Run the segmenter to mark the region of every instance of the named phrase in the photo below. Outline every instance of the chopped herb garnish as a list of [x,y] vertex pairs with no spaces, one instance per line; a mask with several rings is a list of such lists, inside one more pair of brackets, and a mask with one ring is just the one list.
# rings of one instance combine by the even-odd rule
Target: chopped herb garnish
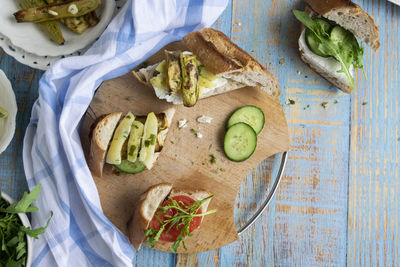
[[150,147],[148,146],[153,145],[155,144],[155,140],[156,136],[153,134],[151,134],[149,138],[145,140],[145,147]]
[[133,156],[136,149],[136,146],[135,145],[131,145],[129,149],[128,155],[132,157]]
[[[145,233],[147,237],[146,244],[150,247],[154,247],[154,243],[158,241],[164,231],[169,231],[173,227],[180,228],[180,232],[176,240],[173,244],[171,248],[171,252],[176,253],[181,243],[186,250],[185,242],[186,238],[191,235],[190,232],[190,225],[192,221],[195,217],[202,217],[206,215],[211,214],[216,212],[216,210],[211,210],[203,213],[197,214],[203,203],[214,197],[211,195],[203,200],[195,201],[193,204],[187,205],[181,201],[177,201],[170,197],[165,201],[166,205],[158,207],[156,214],[165,214],[163,222],[160,218],[156,219],[161,223],[160,229],[148,229]],[[172,215],[168,215],[164,213],[171,209],[177,212]]]
[[325,110],[327,108],[328,102],[322,102],[321,105]]
[[216,158],[214,154],[210,154],[210,160],[211,164],[216,164]]
[[289,105],[294,105],[296,102],[294,100],[290,99],[289,98],[286,104]]
[[335,104],[339,103],[339,101],[335,99],[333,103]]
[[362,104],[363,106],[367,105],[367,102],[363,102]]
[[196,130],[192,128],[190,131],[194,134],[197,134],[197,131]]
[[220,168],[221,173],[222,172],[223,172],[227,171],[223,168]]

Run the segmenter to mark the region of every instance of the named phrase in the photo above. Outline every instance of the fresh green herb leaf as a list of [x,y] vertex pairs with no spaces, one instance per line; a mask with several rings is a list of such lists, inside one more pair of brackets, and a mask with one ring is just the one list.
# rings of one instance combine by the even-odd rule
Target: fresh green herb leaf
[[339,103],[339,101],[335,99],[333,103],[335,104]]
[[159,220],[161,220],[159,216],[155,217],[161,224],[160,228],[158,230],[152,229],[148,229],[145,233],[147,237],[146,244],[150,247],[154,247],[154,243],[158,241],[164,231],[169,231],[174,227],[181,230],[176,240],[173,244],[171,248],[171,252],[176,253],[181,243],[186,250],[185,239],[189,236],[191,236],[190,231],[190,225],[194,217],[204,216],[210,214],[215,213],[217,210],[211,210],[203,213],[197,214],[198,210],[199,210],[203,203],[207,201],[213,197],[213,195],[209,195],[211,196],[199,201],[195,201],[192,205],[186,205],[181,201],[177,201],[171,197],[166,200],[166,205],[158,207],[156,214],[162,214],[166,212],[170,209],[178,211],[173,215],[163,214],[164,219],[161,223]]
[[289,105],[294,105],[296,102],[293,100],[289,98],[286,104]]
[[210,154],[210,160],[211,164],[216,164],[216,158],[214,154]]
[[34,202],[35,202],[38,195],[40,191],[41,185],[39,184],[29,193],[25,192],[21,200],[8,206],[6,209],[2,208],[0,208],[0,212],[13,213],[23,213],[37,211],[38,209],[37,207],[33,206],[30,205]]
[[322,102],[321,105],[324,109],[326,109],[328,105],[328,102]]
[[197,134],[197,131],[196,130],[192,128],[190,131],[194,134]]
[[52,216],[48,219],[46,226],[38,229],[31,229],[24,226],[18,217],[17,213],[29,212],[38,210],[37,207],[30,205],[37,200],[36,199],[40,191],[41,186],[37,185],[30,193],[25,193],[20,201],[13,204],[9,203],[0,196],[0,266],[25,266],[27,257],[27,235],[38,238],[38,235],[43,234],[49,223]]
[[367,102],[363,102],[362,104],[363,106],[367,105]]

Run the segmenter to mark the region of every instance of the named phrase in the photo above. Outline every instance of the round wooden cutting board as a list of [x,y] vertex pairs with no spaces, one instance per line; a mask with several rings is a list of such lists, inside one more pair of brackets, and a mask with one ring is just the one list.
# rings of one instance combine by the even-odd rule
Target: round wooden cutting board
[[[163,182],[170,182],[176,187],[192,189],[201,189],[212,192],[214,196],[208,209],[217,209],[216,213],[206,216],[199,230],[195,231],[186,241],[187,251],[180,247],[178,252],[183,253],[201,252],[216,249],[235,241],[238,237],[234,222],[234,210],[235,200],[242,181],[250,170],[263,160],[274,154],[289,150],[289,138],[287,122],[280,102],[267,94],[259,88],[249,87],[201,100],[192,108],[187,108],[181,105],[174,106],[156,98],[152,89],[146,87],[138,81],[129,73],[121,77],[104,82],[97,91],[85,117],[81,135],[81,140],[86,155],[89,147],[89,135],[90,127],[97,117],[113,112],[121,111],[125,113],[130,111],[137,115],[144,115],[152,111],[158,113],[172,107],[177,109],[163,149],[154,167],[150,170],[134,175],[119,175],[112,171],[112,167],[106,163],[103,177],[93,176],[99,193],[104,214],[125,234],[127,234],[127,224],[133,214],[138,197],[151,186]],[[258,137],[258,144],[255,152],[249,160],[239,163],[229,161],[225,156],[223,150],[223,141],[226,121],[234,110],[245,105],[254,105],[262,109],[266,119],[264,128]],[[147,64],[153,64],[161,61],[163,56],[163,49],[148,60]],[[200,124],[195,120],[202,115],[213,117],[212,124]],[[171,243],[158,242],[154,248],[165,251],[170,251]],[[183,43],[174,43],[167,46],[168,50],[184,50]],[[188,120],[187,126],[182,129],[177,128],[178,122],[181,118]],[[192,129],[203,134],[202,140],[196,137]],[[211,163],[209,155],[215,155],[216,163]]]

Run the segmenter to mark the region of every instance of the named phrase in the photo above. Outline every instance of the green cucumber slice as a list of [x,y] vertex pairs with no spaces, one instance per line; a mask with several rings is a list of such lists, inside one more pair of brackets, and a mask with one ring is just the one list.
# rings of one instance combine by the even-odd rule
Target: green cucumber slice
[[245,106],[238,109],[232,114],[227,123],[227,127],[228,129],[232,126],[240,122],[246,123],[247,124],[251,126],[256,133],[257,134],[259,134],[263,128],[265,123],[265,117],[263,111],[259,108],[255,106]]
[[332,42],[336,44],[336,45],[343,42],[348,36],[348,35],[352,33],[349,32],[345,29],[340,26],[334,26],[331,31],[330,36],[330,40],[331,38]]
[[133,162],[126,160],[122,160],[121,164],[117,165],[115,165],[113,166],[121,172],[121,173],[136,174],[141,172],[145,170],[146,167],[145,166],[141,161],[137,160],[134,162]]
[[305,36],[306,42],[311,51],[315,54],[322,57],[329,57],[331,56],[327,54],[320,50],[319,47],[320,42],[319,40],[313,32],[307,28],[305,34]]
[[[307,28],[305,34],[305,36],[306,42],[311,51],[319,56],[324,57],[330,57],[329,55],[319,49],[319,40],[313,32]],[[317,18],[313,20],[321,25],[322,29],[328,34],[331,28],[331,24],[327,21],[321,18]]]
[[238,162],[243,161],[249,158],[254,152],[256,148],[257,144],[257,135],[253,128],[247,124],[240,121],[239,123],[232,125],[227,131],[225,135],[224,142],[224,150],[226,155],[230,160]]

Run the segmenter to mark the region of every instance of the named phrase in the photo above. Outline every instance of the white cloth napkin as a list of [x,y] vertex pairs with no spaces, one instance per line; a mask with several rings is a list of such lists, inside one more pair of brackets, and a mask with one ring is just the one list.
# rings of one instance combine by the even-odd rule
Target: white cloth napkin
[[118,15],[110,24],[99,40],[83,56],[66,58],[58,62],[44,74],[39,83],[39,97],[33,107],[31,120],[26,132],[23,151],[24,167],[29,187],[42,183],[42,191],[36,204],[40,210],[32,214],[33,227],[43,226],[52,211],[54,215],[47,230],[34,244],[33,266],[130,266],[135,256],[135,252],[128,240],[103,214],[97,190],[85,160],[80,141],[79,134],[81,119],[85,113],[96,90],[102,81],[123,75],[170,42],[179,40],[187,33],[212,25],[227,6],[228,0],[136,0],[127,2]]

